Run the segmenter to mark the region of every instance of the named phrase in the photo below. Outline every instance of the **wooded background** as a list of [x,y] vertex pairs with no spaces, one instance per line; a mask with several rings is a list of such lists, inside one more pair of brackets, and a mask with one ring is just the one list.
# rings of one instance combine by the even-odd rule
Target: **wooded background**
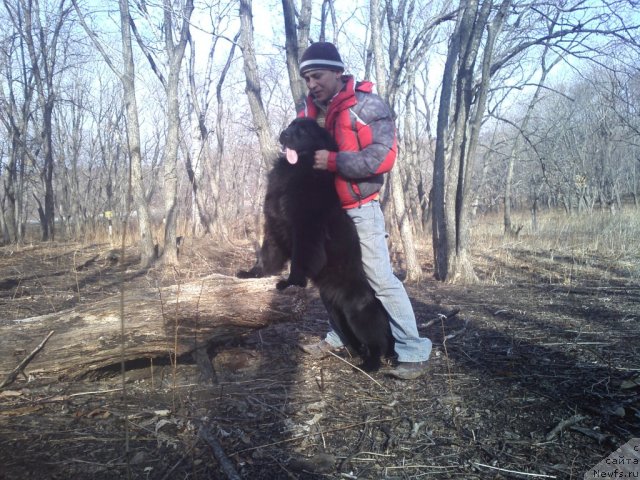
[[377,92],[389,101],[397,117],[400,154],[382,197],[390,226],[396,232],[405,253],[408,278],[417,280],[422,274],[415,258],[415,236],[432,236],[436,279],[472,282],[475,276],[468,254],[471,219],[488,211],[502,211],[506,235],[516,235],[522,226],[512,222],[511,209],[530,210],[532,232],[540,209],[563,209],[567,215],[588,215],[596,209],[614,213],[626,205],[637,209],[640,180],[640,2],[629,0],[437,0],[373,0],[361,2],[273,0],[252,4],[251,0],[169,1],[3,0],[0,16],[4,29],[0,34],[0,84],[1,238],[4,243],[24,243],[31,225],[38,226],[41,240],[98,238],[105,235],[111,221],[116,234],[125,223],[140,246],[142,267],[154,262],[158,242],[164,263],[175,263],[178,235],[209,235],[216,240],[258,235],[265,174],[278,150],[277,134],[293,117],[306,89],[298,74],[298,58],[310,41],[328,40],[336,43],[351,75],[376,82]]

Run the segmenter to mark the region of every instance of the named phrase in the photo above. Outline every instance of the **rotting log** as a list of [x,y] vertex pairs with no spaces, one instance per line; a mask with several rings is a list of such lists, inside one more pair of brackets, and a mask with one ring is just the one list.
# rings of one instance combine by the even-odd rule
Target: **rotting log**
[[[275,278],[242,280],[222,275],[212,275],[196,281],[159,289],[135,289],[126,291],[124,297],[124,361],[186,354],[209,343],[219,344],[271,324],[298,318],[306,307],[307,293],[304,289],[290,288],[282,292],[275,290]],[[55,331],[45,347],[29,364],[28,373],[37,375],[75,378],[97,369],[121,362],[121,295],[116,295],[97,302],[40,316],[3,322],[0,328],[0,378],[12,371],[20,361],[21,352],[28,351],[51,331]]]

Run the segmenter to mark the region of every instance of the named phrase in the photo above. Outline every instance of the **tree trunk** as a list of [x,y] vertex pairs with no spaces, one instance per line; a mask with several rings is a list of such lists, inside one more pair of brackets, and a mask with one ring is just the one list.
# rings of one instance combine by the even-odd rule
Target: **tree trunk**
[[[388,178],[391,184],[391,193],[395,214],[395,220],[399,230],[407,265],[407,281],[418,281],[422,275],[416,252],[414,238],[409,217],[409,212],[404,199],[404,191],[401,179],[400,165],[396,165],[394,169],[389,173]],[[370,9],[372,32],[371,40],[373,45],[375,72],[378,92],[383,99],[388,102],[390,96],[386,81],[386,74],[383,64],[384,55],[382,50],[380,6],[378,0],[371,0]]]
[[23,6],[20,2],[8,4],[5,0],[4,4],[15,31],[22,33],[15,38],[15,50],[20,61],[16,68],[18,72],[14,77],[10,62],[6,68],[6,87],[1,88],[3,99],[2,109],[3,113],[0,118],[6,129],[6,142],[8,147],[7,158],[3,180],[6,203],[4,207],[5,225],[8,242],[17,243],[20,239],[21,206],[23,202],[22,193],[20,186],[19,173],[25,160],[26,154],[25,142],[30,118],[32,118],[31,104],[34,88],[34,79],[31,73],[31,68],[26,61]]
[[19,143],[12,138],[10,150],[8,154],[8,161],[4,175],[3,181],[6,198],[6,204],[4,214],[5,227],[3,230],[3,238],[6,234],[6,242],[16,243],[18,239],[18,225],[16,215],[17,162],[16,163],[19,147]]
[[155,259],[155,251],[151,228],[151,222],[149,208],[144,189],[144,181],[142,169],[142,162],[138,112],[135,90],[135,71],[131,40],[130,19],[128,0],[119,0],[124,71],[120,77],[123,85],[124,99],[127,115],[127,133],[131,166],[131,184],[137,215],[140,236],[139,243],[141,255],[140,265],[144,268],[149,267]]
[[[197,124],[197,132],[196,141],[200,146],[196,148],[195,165],[186,146],[183,146],[188,176],[192,191],[192,231],[195,235],[198,231],[209,235],[214,230],[222,236],[226,236],[226,227],[222,214],[222,207],[220,197],[223,182],[221,165],[222,159],[222,153],[217,157],[213,155],[210,143],[210,133],[207,122],[210,88],[213,82],[211,78],[212,61],[217,45],[216,41],[212,41],[207,57],[207,63],[206,74],[203,87],[204,91],[200,93],[196,85],[196,59],[202,57],[193,38],[190,35],[190,55],[187,72],[189,86],[191,94],[191,100],[189,104]],[[239,33],[233,40],[227,61],[219,77],[217,88],[218,111],[215,132],[219,139],[224,139],[224,115],[222,93],[222,86],[235,52],[236,45]],[[224,149],[219,142],[220,153]]]
[[54,163],[53,146],[53,134],[52,119],[55,100],[54,75],[60,70],[56,63],[58,42],[61,31],[69,11],[64,5],[65,1],[60,0],[52,25],[45,29],[40,22],[41,11],[38,3],[26,2],[22,0],[20,5],[24,18],[24,30],[22,34],[28,51],[40,108],[42,112],[42,123],[40,130],[43,164],[40,170],[40,178],[44,191],[44,209],[40,219],[43,241],[53,240],[55,236],[55,210],[53,180]]
[[387,74],[384,68],[383,61],[384,57],[382,43],[382,38],[381,11],[380,0],[370,0],[370,12],[371,34],[371,40],[373,53],[374,69],[375,74],[377,91],[383,98],[387,99],[387,81],[386,83]]
[[44,109],[42,132],[44,142],[43,149],[44,165],[41,174],[41,178],[44,184],[45,193],[44,202],[44,215],[45,223],[41,226],[43,227],[42,236],[42,241],[55,240],[55,208],[53,186],[54,156],[53,155],[53,132],[52,119],[54,102],[52,96],[46,99],[46,105]]
[[241,280],[221,275],[213,275],[195,282],[159,289],[137,289],[126,292],[124,302],[125,353],[121,358],[121,300],[119,294],[96,303],[41,316],[12,321],[0,327],[0,351],[5,352],[0,358],[0,380],[12,370],[20,359],[13,354],[17,349],[28,351],[40,342],[51,330],[56,331],[44,348],[30,364],[28,370],[35,374],[63,376],[76,378],[96,369],[132,360],[185,354],[210,343],[223,343],[273,323],[297,319],[304,311],[310,294],[308,290],[293,288],[281,293],[275,289],[275,278]]
[[447,158],[450,154],[448,147],[452,130],[449,124],[451,111],[451,106],[455,76],[455,68],[461,46],[461,37],[464,30],[469,28],[468,19],[461,13],[458,18],[454,32],[451,37],[443,73],[436,129],[436,146],[434,158],[432,218],[432,227],[434,262],[434,275],[437,280],[445,281],[448,277],[448,259],[453,248],[445,205],[445,199],[447,194],[446,173]]
[[304,106],[304,102],[306,95],[306,88],[305,83],[299,73],[299,59],[308,43],[311,15],[312,9],[310,0],[302,0],[301,8],[299,17],[300,19],[297,26],[295,20],[296,14],[294,0],[282,0],[283,13],[285,29],[285,46],[287,67],[290,85],[296,111],[301,110]]
[[417,258],[413,232],[411,226],[408,209],[406,207],[404,199],[404,191],[402,187],[401,177],[398,164],[389,174],[391,186],[391,193],[402,244],[405,255],[407,274],[406,281],[419,281],[423,275]]
[[[471,174],[491,76],[491,61],[496,37],[502,26],[510,0],[503,0],[494,18],[489,25],[488,19],[493,5],[493,1],[485,1],[479,9],[477,0],[467,0],[463,5],[451,42],[443,76],[443,85],[438,117],[438,136],[434,166],[434,245],[436,278],[444,281],[465,283],[477,281],[468,251],[470,240],[469,214],[471,205]],[[474,84],[476,65],[485,28],[487,32],[481,64],[481,78],[478,84]],[[449,126],[450,115],[456,121]]]
[[[235,56],[235,49],[241,33],[240,31],[234,36],[234,41],[222,71],[219,76],[216,86],[217,113],[216,120],[216,127],[217,149],[215,157],[215,164],[212,170],[212,195],[214,203],[214,219],[216,228],[223,238],[227,238],[229,225],[227,223],[226,218],[228,218],[222,196],[225,187],[224,178],[224,172],[222,167],[225,153],[225,136],[227,132],[225,125],[226,119],[224,98],[222,92],[223,86]],[[238,200],[237,205],[242,204]]]
[[194,8],[192,0],[187,0],[181,12],[182,23],[178,43],[174,46],[173,37],[173,15],[172,6],[170,0],[164,0],[164,20],[163,24],[166,50],[168,59],[169,71],[165,87],[167,99],[167,137],[165,149],[164,168],[165,229],[164,236],[163,263],[174,266],[178,262],[177,245],[177,218],[178,214],[177,187],[178,176],[177,169],[177,163],[180,126],[180,114],[178,93],[180,72],[186,46],[189,36],[189,21]]
[[252,0],[240,0],[239,10],[241,25],[240,46],[242,51],[245,77],[246,77],[246,91],[263,161],[265,166],[269,166],[276,155],[277,151],[269,125],[267,116],[262,99],[260,79],[253,41],[253,29]]

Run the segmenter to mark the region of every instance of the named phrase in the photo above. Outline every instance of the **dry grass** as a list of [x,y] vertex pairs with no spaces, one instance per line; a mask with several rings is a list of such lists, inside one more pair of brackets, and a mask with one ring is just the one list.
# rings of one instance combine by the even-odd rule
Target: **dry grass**
[[[605,212],[568,216],[561,212],[546,212],[539,215],[537,229],[533,231],[531,219],[526,212],[513,215],[513,224],[524,226],[516,238],[503,236],[503,217],[497,213],[476,219],[472,236],[472,251],[483,278],[497,284],[505,277],[505,269],[520,269],[522,273],[535,270],[537,282],[571,284],[578,271],[582,277],[586,276],[605,284],[623,277],[640,278],[640,272],[640,220],[638,209],[628,208],[615,215]],[[544,269],[553,262],[555,268]],[[529,268],[533,263],[537,264],[535,269]],[[558,268],[558,262],[562,263],[562,268]]]
[[605,212],[598,212],[570,216],[558,211],[539,213],[537,230],[533,231],[531,217],[525,212],[514,214],[512,222],[523,227],[517,239],[507,239],[503,234],[503,218],[501,214],[491,214],[478,218],[473,229],[474,245],[491,246],[523,243],[537,249],[557,250],[577,252],[592,252],[622,258],[640,256],[640,244],[637,240],[640,234],[640,212],[633,208],[628,208],[615,215]]

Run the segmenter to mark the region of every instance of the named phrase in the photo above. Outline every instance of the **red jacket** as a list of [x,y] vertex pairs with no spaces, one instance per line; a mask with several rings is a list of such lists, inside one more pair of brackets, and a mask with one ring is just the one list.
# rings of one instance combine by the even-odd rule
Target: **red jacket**
[[[355,82],[353,76],[344,76],[345,87],[329,102],[324,127],[331,132],[339,146],[339,151],[329,153],[328,170],[336,173],[335,178],[336,190],[345,209],[353,208],[376,198],[383,183],[383,174],[392,169],[397,153],[396,130],[391,111],[386,103],[378,96],[372,93],[373,84],[369,81]],[[318,118],[318,107],[313,103],[313,98],[309,95],[306,100],[305,108],[297,116]]]

